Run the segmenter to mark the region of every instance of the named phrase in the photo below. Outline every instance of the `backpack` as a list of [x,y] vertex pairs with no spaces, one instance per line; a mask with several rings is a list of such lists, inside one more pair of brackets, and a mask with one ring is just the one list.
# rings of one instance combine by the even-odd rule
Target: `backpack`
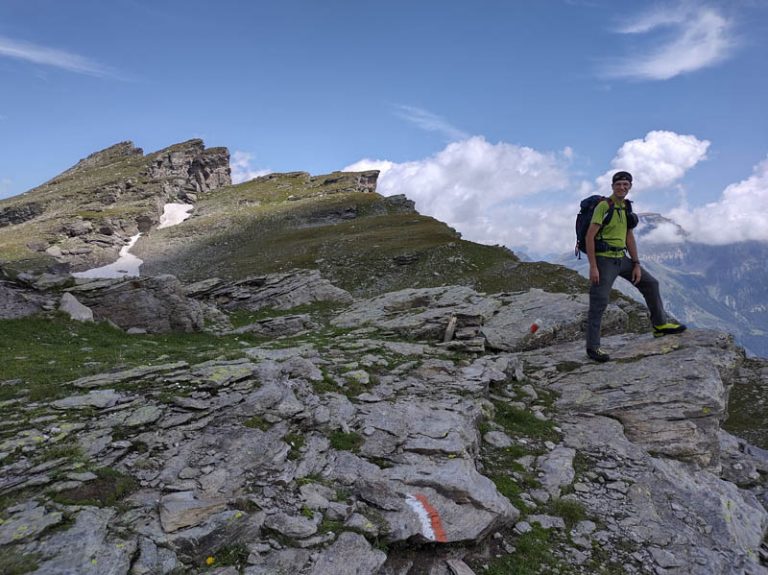
[[[604,200],[608,202],[609,208],[604,217],[602,222],[601,231],[610,221],[614,212],[614,205],[610,198],[598,195],[592,195],[582,200],[580,204],[580,211],[577,216],[575,227],[577,238],[576,248],[574,252],[581,260],[581,252],[586,253],[586,237],[593,215],[594,210],[599,203]],[[638,216],[632,212],[632,204],[630,200],[625,200],[625,208],[627,216],[627,229],[634,229],[638,223]],[[603,240],[599,236],[595,238],[595,248],[596,252],[603,251],[608,251],[610,248],[609,244]]]

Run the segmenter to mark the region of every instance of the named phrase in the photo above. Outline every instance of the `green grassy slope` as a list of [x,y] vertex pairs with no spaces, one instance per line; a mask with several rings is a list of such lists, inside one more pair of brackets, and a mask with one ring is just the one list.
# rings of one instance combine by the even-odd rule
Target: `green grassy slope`
[[357,174],[336,174],[314,177],[304,173],[276,175],[213,191],[200,199],[193,217],[178,226],[155,231],[141,240],[133,252],[144,261],[142,274],[171,273],[188,282],[215,276],[232,279],[299,268],[317,269],[335,284],[357,295],[365,295],[405,288],[455,284],[469,285],[486,292],[508,291],[539,287],[554,291],[574,292],[586,289],[584,280],[566,268],[544,263],[523,263],[508,249],[465,241],[451,228],[435,219],[417,214],[399,202],[375,193],[354,191]]

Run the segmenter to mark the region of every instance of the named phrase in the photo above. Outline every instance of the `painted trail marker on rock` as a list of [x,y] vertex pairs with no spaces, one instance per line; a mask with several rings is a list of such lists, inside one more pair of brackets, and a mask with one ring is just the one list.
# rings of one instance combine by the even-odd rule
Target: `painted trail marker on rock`
[[446,542],[447,538],[442,523],[439,513],[429,502],[425,495],[416,493],[415,495],[407,495],[406,501],[411,508],[418,516],[422,526],[422,535],[430,541],[442,542]]

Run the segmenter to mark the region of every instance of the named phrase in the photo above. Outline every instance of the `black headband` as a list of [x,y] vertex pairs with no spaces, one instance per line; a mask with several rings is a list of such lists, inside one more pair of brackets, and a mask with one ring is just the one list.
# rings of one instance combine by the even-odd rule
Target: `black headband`
[[624,171],[620,171],[615,173],[612,178],[612,183],[619,181],[628,181],[631,183],[633,180],[632,175],[628,172]]

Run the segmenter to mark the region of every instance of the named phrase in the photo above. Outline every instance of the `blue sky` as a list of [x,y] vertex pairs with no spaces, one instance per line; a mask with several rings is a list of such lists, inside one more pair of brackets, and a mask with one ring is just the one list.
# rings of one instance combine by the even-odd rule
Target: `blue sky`
[[647,2],[615,0],[392,0],[386,3],[363,0],[198,1],[90,0],[1,0],[0,5],[0,198],[20,193],[51,178],[90,153],[126,139],[150,152],[193,137],[231,150],[237,180],[264,173],[302,170],[317,174],[340,169],[382,168],[379,190],[384,194],[404,193],[416,201],[418,209],[453,225],[468,239],[506,245],[535,255],[563,251],[573,243],[573,216],[581,196],[593,191],[607,192],[606,174],[620,168],[632,170],[636,179],[631,196],[638,211],[658,211],[675,218],[698,240],[713,243],[768,238],[768,0]]

